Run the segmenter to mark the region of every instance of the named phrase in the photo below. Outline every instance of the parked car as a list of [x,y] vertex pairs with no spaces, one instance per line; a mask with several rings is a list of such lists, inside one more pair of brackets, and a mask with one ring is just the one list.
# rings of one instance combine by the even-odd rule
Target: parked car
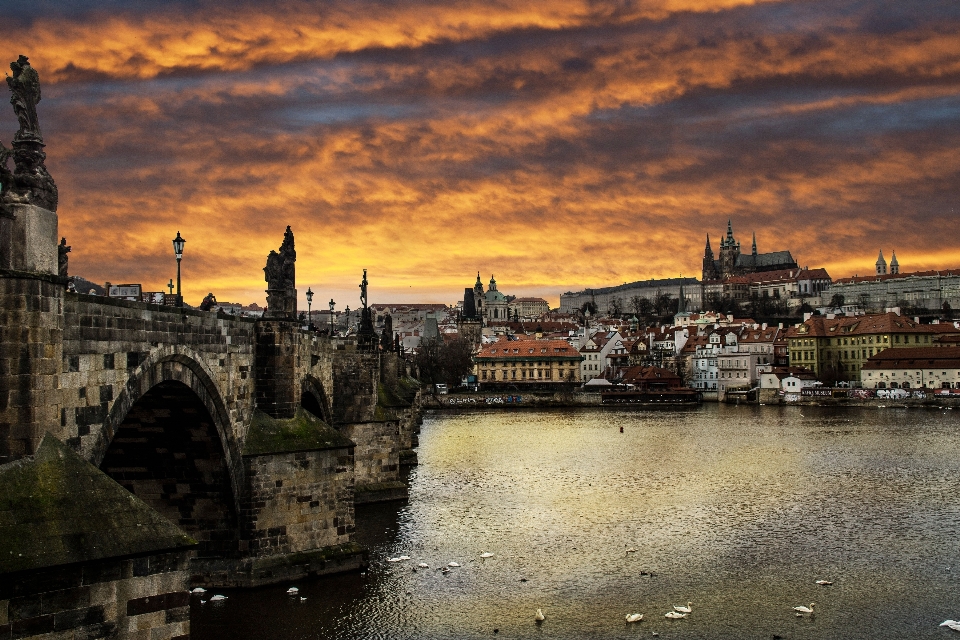
[[444,395],[448,394],[448,388],[446,384],[435,384],[435,392],[440,395]]

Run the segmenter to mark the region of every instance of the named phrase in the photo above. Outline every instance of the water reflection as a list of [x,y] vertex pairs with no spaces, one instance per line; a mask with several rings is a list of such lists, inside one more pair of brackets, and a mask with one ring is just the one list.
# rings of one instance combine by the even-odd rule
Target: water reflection
[[[358,507],[358,541],[370,547],[373,563],[368,572],[298,583],[305,602],[285,595],[286,585],[234,594],[224,603],[193,604],[194,638],[491,638],[515,638],[650,637],[654,631],[664,638],[934,638],[952,634],[936,625],[945,618],[960,618],[957,532],[960,528],[960,412],[707,406],[691,411],[479,412],[427,417],[420,440],[419,465],[412,473],[409,503]],[[694,610],[685,620],[665,620],[667,610],[692,600]],[[815,616],[795,617],[791,607],[817,601]],[[645,612],[644,622],[627,625],[624,616]],[[437,569],[453,560],[463,565],[444,574]],[[533,622],[537,607],[548,617],[540,627]],[[817,578],[835,581],[828,588],[815,585]],[[387,562],[404,553],[411,561]]]

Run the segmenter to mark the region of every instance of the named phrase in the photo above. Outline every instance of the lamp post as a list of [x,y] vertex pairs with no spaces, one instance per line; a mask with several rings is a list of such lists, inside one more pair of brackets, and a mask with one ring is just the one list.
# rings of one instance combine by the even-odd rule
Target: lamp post
[[180,267],[185,241],[181,236],[179,230],[176,237],[172,241],[175,253],[177,264],[177,306],[182,308],[181,279],[181,272]]
[[349,305],[347,305],[345,310],[346,318],[346,335],[349,335],[350,327],[350,309]]
[[334,313],[335,303],[333,299],[331,298],[329,305],[330,316],[331,324],[331,337],[334,332]]
[[314,293],[309,287],[306,293],[306,297],[308,304],[308,328],[312,331],[312,325],[311,304]]

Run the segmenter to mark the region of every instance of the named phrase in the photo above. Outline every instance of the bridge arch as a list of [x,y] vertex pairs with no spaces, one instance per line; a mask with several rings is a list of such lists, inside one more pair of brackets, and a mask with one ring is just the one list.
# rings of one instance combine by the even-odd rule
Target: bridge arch
[[109,412],[93,455],[93,463],[200,541],[200,555],[220,555],[231,552],[238,529],[239,499],[241,495],[242,463],[239,446],[228,411],[215,382],[215,377],[200,355],[181,345],[155,348],[140,365],[133,370]]
[[302,383],[301,406],[308,411],[328,424],[332,426],[331,406],[321,381],[313,375],[309,375],[304,378]]

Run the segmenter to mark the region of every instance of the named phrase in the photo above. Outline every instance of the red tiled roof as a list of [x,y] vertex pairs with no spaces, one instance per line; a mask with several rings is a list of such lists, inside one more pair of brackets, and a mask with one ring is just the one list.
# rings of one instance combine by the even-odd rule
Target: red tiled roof
[[506,358],[529,359],[541,359],[547,357],[561,357],[581,359],[578,351],[565,340],[499,340],[498,342],[484,346],[475,357],[481,359],[502,359]]

